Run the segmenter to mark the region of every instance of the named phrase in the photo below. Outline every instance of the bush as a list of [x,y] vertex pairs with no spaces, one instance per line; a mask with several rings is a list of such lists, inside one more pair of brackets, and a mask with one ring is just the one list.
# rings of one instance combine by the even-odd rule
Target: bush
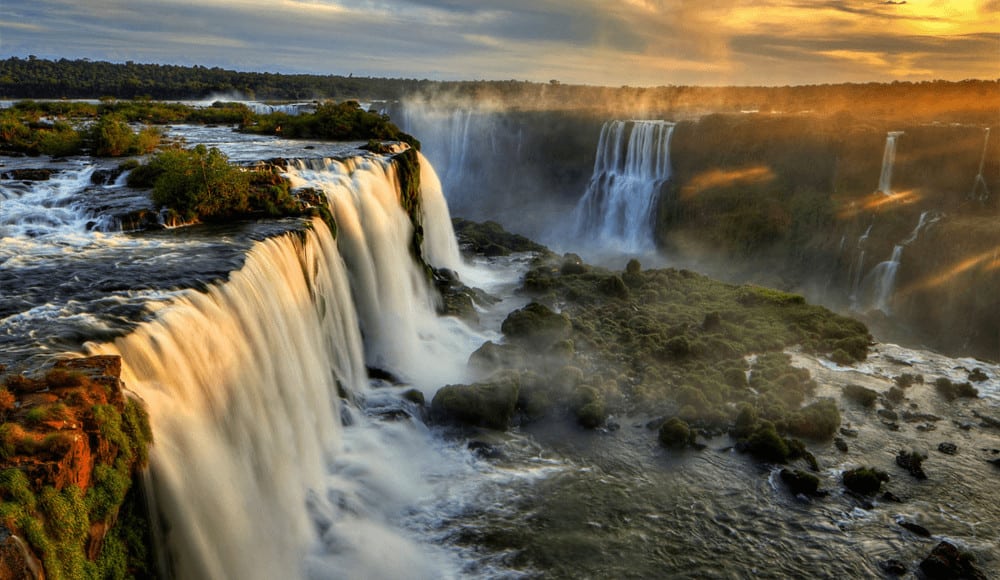
[[978,390],[968,382],[960,383],[952,383],[948,378],[940,377],[935,382],[935,388],[946,400],[951,401],[957,398],[977,398],[979,394]]
[[775,463],[785,463],[789,454],[789,448],[785,440],[779,436],[773,423],[766,421],[762,421],[747,440],[747,450],[756,457],[764,461]]
[[884,472],[874,468],[868,467],[864,467],[846,471],[843,473],[842,480],[845,487],[854,492],[859,494],[868,496],[875,495],[880,490],[882,483],[889,480],[889,476]]
[[850,384],[845,387],[843,392],[844,397],[864,407],[869,408],[873,407],[878,397],[877,391],[855,384]]
[[819,440],[828,439],[834,435],[841,424],[841,417],[835,401],[828,399],[822,399],[791,413],[787,419],[787,431],[794,435]]
[[673,417],[667,421],[660,427],[658,435],[660,444],[669,448],[683,448],[692,440],[692,432],[688,424],[678,417]]

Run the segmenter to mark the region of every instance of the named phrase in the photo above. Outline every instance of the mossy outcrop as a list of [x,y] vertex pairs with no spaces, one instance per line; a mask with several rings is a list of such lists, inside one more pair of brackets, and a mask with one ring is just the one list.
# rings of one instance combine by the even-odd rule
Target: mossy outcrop
[[60,361],[42,377],[6,376],[2,400],[5,418],[0,434],[0,529],[21,543],[6,538],[0,551],[0,570],[35,570],[34,560],[41,562],[45,578],[123,577],[127,568],[145,567],[146,548],[122,540],[126,537],[141,538],[145,517],[130,518],[132,529],[126,534],[115,528],[136,474],[145,467],[152,437],[145,411],[137,400],[125,396],[120,378],[121,359],[112,355]]
[[456,423],[501,430],[508,428],[514,416],[519,394],[520,384],[517,375],[507,375],[488,382],[482,382],[469,385],[448,385],[439,389],[432,400],[431,409],[432,417],[439,421]]

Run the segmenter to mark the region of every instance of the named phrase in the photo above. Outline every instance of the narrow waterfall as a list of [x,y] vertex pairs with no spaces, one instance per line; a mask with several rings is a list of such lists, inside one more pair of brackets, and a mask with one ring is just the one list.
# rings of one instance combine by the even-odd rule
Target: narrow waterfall
[[988,199],[990,194],[983,173],[984,171],[990,134],[990,127],[984,129],[984,144],[979,166],[972,190],[970,194],[970,198],[982,200]]
[[890,131],[887,135],[886,143],[884,151],[881,171],[879,180],[878,191],[886,195],[892,195],[891,185],[893,169],[896,155],[896,146],[897,138],[904,133],[901,131]]
[[925,211],[920,214],[917,224],[908,237],[895,246],[889,260],[877,264],[867,276],[866,281],[871,288],[871,296],[870,307],[891,316],[891,302],[895,289],[896,278],[903,251],[905,247],[917,240],[920,232],[926,226],[939,220],[941,218],[930,211]]
[[859,307],[860,292],[864,266],[866,249],[866,243],[874,224],[872,222],[859,238],[857,244],[858,255],[856,259],[852,264],[849,274],[851,292],[849,297],[852,309],[856,311]]
[[671,178],[670,143],[675,124],[664,121],[609,121],[602,127],[593,174],[587,190],[574,211],[573,222],[578,238],[594,245],[613,244],[630,253],[646,251],[653,248],[653,215],[661,187]]

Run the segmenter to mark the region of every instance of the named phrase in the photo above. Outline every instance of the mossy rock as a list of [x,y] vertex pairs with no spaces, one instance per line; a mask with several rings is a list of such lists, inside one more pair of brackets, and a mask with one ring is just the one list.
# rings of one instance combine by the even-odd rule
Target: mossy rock
[[688,423],[678,417],[673,417],[665,422],[659,429],[658,434],[658,438],[661,445],[668,448],[680,449],[686,447],[692,440],[693,433],[688,424]]
[[789,447],[786,441],[778,434],[774,424],[768,421],[761,421],[746,442],[746,450],[759,459],[773,463],[785,463],[789,455]]
[[514,415],[519,395],[520,385],[517,375],[503,377],[491,382],[485,382],[468,385],[448,385],[440,389],[435,395],[431,403],[432,416],[437,420],[501,430],[508,428]]
[[799,470],[782,469],[780,473],[781,479],[789,488],[792,493],[797,495],[816,496],[821,495],[819,491],[819,478],[812,474]]
[[502,324],[501,329],[504,335],[509,339],[529,344],[533,346],[547,346],[557,341],[567,338],[570,334],[572,327],[570,319],[567,315],[556,313],[547,307],[537,302],[532,302],[523,308],[509,314]]
[[850,490],[861,495],[870,496],[875,495],[881,488],[882,483],[889,480],[889,476],[884,472],[871,467],[864,467],[846,471],[842,474],[842,481],[845,487]]

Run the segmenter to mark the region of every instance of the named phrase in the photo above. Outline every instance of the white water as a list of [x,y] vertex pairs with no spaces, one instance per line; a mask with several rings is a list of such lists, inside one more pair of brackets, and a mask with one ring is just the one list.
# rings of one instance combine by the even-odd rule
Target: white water
[[915,241],[918,237],[921,230],[928,225],[936,222],[941,218],[930,211],[925,211],[920,214],[917,224],[908,237],[895,246],[889,260],[877,264],[866,278],[866,283],[872,287],[873,294],[870,307],[891,316],[891,301],[895,290],[897,274],[904,248]]
[[988,199],[990,193],[983,174],[984,171],[990,134],[990,127],[984,129],[984,145],[978,170],[970,197],[976,199],[984,200]]
[[[344,161],[328,159],[299,162],[287,171],[294,187],[316,187],[327,195],[338,227],[338,246],[348,267],[350,281],[359,314],[367,361],[370,366],[390,371],[429,393],[443,384],[462,381],[465,376],[464,366],[469,353],[483,341],[455,320],[438,317],[426,275],[410,254],[413,226],[399,202],[399,187],[394,167],[388,159],[377,157],[359,157]],[[421,160],[421,174],[428,176],[428,184],[421,188],[425,253],[434,264],[461,271],[461,262],[447,210],[432,169]]]
[[[486,339],[454,320],[436,317],[425,276],[409,253],[412,225],[400,206],[394,167],[385,157],[364,157],[346,161],[320,160],[301,162],[288,172],[294,183],[322,189],[329,196],[339,227],[337,241],[319,219],[303,236],[291,233],[257,243],[241,269],[203,293],[191,291],[160,306],[155,319],[112,344],[90,345],[91,352],[122,354],[125,382],[147,403],[156,440],[151,459],[155,498],[169,530],[165,538],[172,573],[179,578],[435,578],[459,576],[471,557],[430,543],[435,535],[443,542],[448,521],[473,505],[487,505],[511,483],[540,476],[535,468],[501,472],[462,449],[444,444],[417,421],[374,421],[366,413],[405,408],[394,387],[369,388],[366,378],[365,358],[412,380],[431,394],[448,377],[462,377],[467,356]],[[422,161],[425,251],[488,285],[514,283],[461,263],[433,169]],[[337,391],[342,389],[361,409],[341,403]],[[483,575],[504,574],[485,565]]]
[[890,131],[887,135],[878,187],[878,191],[888,196],[893,194],[891,187],[893,168],[895,162],[897,138],[904,133],[901,131]]
[[572,221],[579,241],[595,246],[614,246],[619,251],[632,254],[648,251],[653,248],[653,214],[661,187],[671,178],[670,141],[675,124],[664,121],[609,121],[603,126],[590,185],[574,211]]

